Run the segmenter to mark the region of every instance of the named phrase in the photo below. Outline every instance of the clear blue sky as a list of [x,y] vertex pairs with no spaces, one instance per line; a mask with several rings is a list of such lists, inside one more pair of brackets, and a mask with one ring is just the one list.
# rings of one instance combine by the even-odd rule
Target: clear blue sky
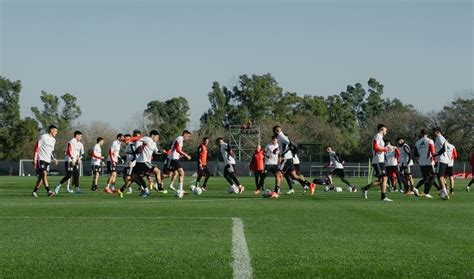
[[460,93],[473,87],[473,1],[407,1],[228,1],[81,1],[1,0],[1,39],[0,74],[10,79],[23,81],[21,103],[23,116],[31,116],[30,107],[38,105],[41,89],[58,95],[69,92],[77,96],[84,112],[79,121],[88,122],[94,120],[109,121],[115,128],[122,128],[133,116],[145,109],[147,102],[154,100],[164,100],[180,95],[188,98],[191,105],[191,128],[197,128],[199,116],[209,107],[207,95],[214,80],[224,85],[233,85],[241,73],[258,74],[271,73],[286,91],[327,96],[337,94],[349,84],[364,83],[373,76],[385,85],[385,97],[396,97],[424,111],[439,109]]

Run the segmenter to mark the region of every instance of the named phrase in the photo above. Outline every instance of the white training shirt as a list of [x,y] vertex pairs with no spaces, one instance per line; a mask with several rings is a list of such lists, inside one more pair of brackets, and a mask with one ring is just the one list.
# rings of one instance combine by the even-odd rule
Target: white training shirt
[[119,154],[121,146],[121,141],[117,140],[114,140],[111,145],[109,149],[108,155],[108,159],[106,160],[116,163],[118,162]]
[[430,147],[431,145],[433,149],[434,147],[434,142],[426,136],[417,141],[415,145],[417,149],[419,156],[419,165],[422,166],[432,166],[434,163],[433,158],[430,152]]
[[41,135],[38,141],[37,146],[35,150],[35,160],[46,161],[44,162],[50,163],[54,155],[54,149],[56,141],[56,139],[48,133],[46,134]]
[[82,143],[74,138],[73,138],[66,144],[65,157],[65,161],[68,162],[72,162],[76,163],[77,162],[83,157],[84,153],[84,147]]
[[294,154],[293,160],[293,164],[296,165],[300,164],[300,161],[298,156],[296,155],[298,154]]
[[136,161],[140,163],[151,163],[154,154],[159,154],[159,151],[156,142],[155,142],[149,137],[148,136],[141,138],[139,141],[141,145],[139,148],[140,148],[140,152],[138,156]]
[[[100,166],[102,161],[103,160],[99,159],[101,156],[102,158],[102,152],[100,144],[96,143],[93,148],[92,155],[93,155],[91,159],[91,165],[96,166]],[[100,157],[98,158],[96,157]]]
[[178,160],[181,158],[181,154],[177,151],[178,149],[182,151],[184,142],[184,137],[182,136],[178,136],[173,142],[171,146],[172,150],[172,152],[167,157],[173,160]]
[[449,161],[448,165],[449,167],[453,167],[454,166],[454,162],[455,160],[453,156],[453,153],[455,149],[455,146],[448,142],[446,142],[446,151]]
[[[384,163],[385,159],[385,152],[381,151],[376,152],[372,146],[372,151],[373,155],[372,162],[373,164]],[[374,136],[373,141],[375,141],[381,148],[385,147],[385,143],[383,139],[383,136],[379,133],[378,133]]]
[[392,166],[390,167],[396,166],[398,165],[398,161],[396,156],[396,152],[397,148],[391,145],[387,145],[388,150],[386,153],[386,166]]
[[411,151],[410,146],[406,143],[404,143],[402,147],[400,149],[400,158],[399,162],[400,166],[413,166],[413,161],[410,157]]
[[332,170],[337,169],[344,169],[344,168],[341,162],[339,157],[335,151],[331,151],[330,153],[329,151],[329,158],[330,160],[329,165]]
[[235,165],[236,163],[236,162],[232,155],[229,153],[230,147],[227,143],[222,143],[220,147],[220,151],[224,162],[226,165]]
[[265,165],[278,165],[278,158],[279,150],[279,146],[278,144],[274,144],[270,143],[266,145],[265,150]]
[[[288,150],[290,142],[289,138],[281,131],[280,132],[278,135],[279,149],[280,155],[284,156],[281,158],[285,160],[291,159],[293,158],[293,154],[292,154],[291,150]],[[286,153],[283,155],[281,154]]]
[[134,167],[136,165],[136,161],[139,154],[133,154],[133,150],[138,150],[142,144],[142,142],[141,141],[137,141],[135,142],[129,142],[126,146],[125,150],[126,154],[126,166],[130,167]]
[[[444,146],[445,146],[446,140],[443,135],[440,135],[436,137],[435,142],[436,153],[437,155]],[[445,151],[440,155],[435,157],[436,161],[436,162],[440,162],[445,164],[449,164],[449,159],[446,148],[445,147]]]

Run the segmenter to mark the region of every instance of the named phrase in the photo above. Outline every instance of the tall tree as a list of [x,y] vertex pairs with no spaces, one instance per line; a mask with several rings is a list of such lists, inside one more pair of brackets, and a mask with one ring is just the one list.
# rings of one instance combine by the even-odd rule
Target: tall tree
[[82,112],[79,105],[77,105],[77,98],[71,94],[67,93],[59,97],[49,93],[45,91],[42,91],[41,100],[43,103],[43,109],[41,110],[36,107],[32,107],[31,109],[36,119],[41,125],[43,130],[46,130],[49,125],[54,124],[58,125],[60,131],[69,131],[71,127],[74,120],[78,119]]
[[32,118],[20,119],[20,104],[19,104],[21,88],[21,81],[16,81],[14,82],[4,77],[0,77],[0,159],[15,160],[26,157],[31,154],[30,150],[31,144],[37,137],[38,133],[38,125]]
[[187,99],[183,97],[175,97],[171,99],[163,102],[158,100],[149,102],[144,112],[144,116],[147,122],[146,126],[148,130],[157,129],[160,131],[161,138],[161,142],[166,144],[183,131],[189,122],[189,104]]
[[258,123],[262,121],[266,118],[271,118],[276,103],[280,100],[283,95],[283,90],[269,73],[264,75],[253,75],[250,77],[244,74],[240,76],[239,84],[233,88],[233,96],[237,104],[237,111],[238,119],[236,119],[242,123],[234,123],[237,124],[242,124],[251,121],[255,123]]
[[452,142],[457,148],[458,152],[466,158],[468,152],[474,145],[474,97],[474,93],[472,93],[470,98],[459,98],[453,101],[450,105],[444,106],[442,110],[435,115],[434,125],[440,126],[450,142]]

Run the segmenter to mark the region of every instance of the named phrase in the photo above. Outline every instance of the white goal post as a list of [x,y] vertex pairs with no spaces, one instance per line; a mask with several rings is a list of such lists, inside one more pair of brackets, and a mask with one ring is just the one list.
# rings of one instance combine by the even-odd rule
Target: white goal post
[[[20,159],[19,161],[19,165],[18,170],[19,176],[32,176],[36,175],[36,171],[34,167],[33,160],[29,159]],[[64,164],[66,160],[57,160],[58,164],[56,165],[53,160],[50,165],[50,174],[53,175],[63,175],[66,173]],[[82,160],[79,164],[79,170],[80,176],[83,176],[83,164]]]

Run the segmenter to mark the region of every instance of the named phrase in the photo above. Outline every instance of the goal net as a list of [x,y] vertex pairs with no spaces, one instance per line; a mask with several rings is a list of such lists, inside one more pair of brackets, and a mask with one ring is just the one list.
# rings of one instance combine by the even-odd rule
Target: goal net
[[[36,175],[36,171],[34,167],[33,160],[29,159],[22,159],[20,160],[19,161],[19,176],[32,176]],[[66,174],[65,165],[65,160],[58,160],[57,159],[58,163],[57,165],[52,161],[50,165],[50,170],[49,174],[52,175],[56,175],[60,176]],[[79,170],[80,176],[84,176],[83,167],[84,163],[80,162],[79,166]]]

